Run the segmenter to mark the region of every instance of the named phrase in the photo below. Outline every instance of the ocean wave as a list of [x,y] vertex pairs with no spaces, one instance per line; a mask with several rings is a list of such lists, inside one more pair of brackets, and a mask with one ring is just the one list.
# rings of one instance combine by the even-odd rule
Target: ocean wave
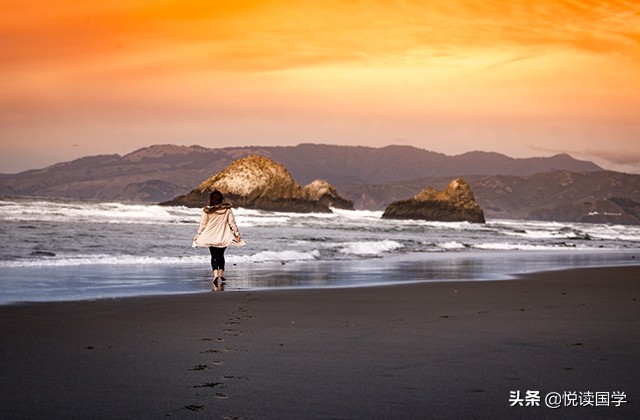
[[202,256],[172,257],[158,257],[142,256],[120,255],[97,255],[53,256],[44,256],[37,258],[25,258],[17,260],[0,261],[0,268],[37,267],[59,267],[70,266],[93,265],[165,265],[188,264],[202,263]]
[[480,243],[471,245],[470,248],[480,250],[489,250],[496,251],[500,250],[507,251],[521,250],[532,251],[552,251],[566,249],[575,249],[579,247],[574,244],[565,243],[551,244],[536,244],[518,243],[497,242],[493,243]]
[[338,245],[340,252],[344,254],[363,255],[377,255],[386,252],[392,251],[403,247],[402,243],[390,240],[385,240],[381,241],[369,241],[349,242],[343,243]]
[[[640,247],[640,227],[615,225],[507,220],[491,220],[484,224],[381,219],[382,211],[332,209],[334,213],[287,213],[238,208],[234,209],[239,229],[250,245],[241,252],[229,253],[240,261],[294,261],[373,258],[387,253],[430,252],[464,252],[478,250],[527,250],[600,249],[632,249]],[[199,208],[172,207],[144,204],[65,201],[48,201],[28,199],[1,199],[0,204],[0,221],[6,221],[0,234],[0,267],[8,264],[55,265],[104,263],[115,264],[170,264],[185,262],[183,243],[189,243],[196,231],[201,212]],[[168,257],[131,257],[118,255],[123,253],[144,254],[145,250]],[[95,250],[106,255],[98,260],[84,255]],[[52,252],[60,256],[32,255],[33,252]]]
[[[117,255],[106,255],[102,254],[65,256],[52,253],[43,253],[34,258],[23,258],[15,260],[0,261],[0,268],[37,267],[57,267],[91,265],[111,265],[115,266],[138,265],[170,265],[193,264],[208,264],[210,256],[207,252],[202,252],[196,255],[174,257],[166,256],[157,257],[147,256]],[[262,251],[254,254],[242,255],[227,253],[226,258],[227,263],[233,264],[242,263],[286,262],[301,261],[310,261],[318,259],[322,256],[318,250],[306,251],[285,250],[280,252],[270,251]]]
[[381,220],[383,212],[382,211],[362,210],[347,210],[343,209],[331,208],[332,212],[338,217],[349,219],[368,219]]
[[295,251],[291,250],[281,251],[282,252],[270,251],[263,251],[252,255],[236,256],[232,256],[225,258],[232,263],[254,263],[277,262],[313,261],[320,257],[319,251],[315,250],[308,252]]
[[36,201],[26,204],[19,201],[0,201],[0,220],[15,221],[61,222],[84,223],[120,223],[151,224],[182,223],[197,223],[199,216],[199,209],[178,208],[141,204],[128,204],[113,202],[96,203],[92,202],[58,202]]
[[440,249],[447,250],[455,250],[464,249],[468,247],[468,246],[462,243],[453,241],[449,241],[451,242],[446,242],[436,243],[435,246]]

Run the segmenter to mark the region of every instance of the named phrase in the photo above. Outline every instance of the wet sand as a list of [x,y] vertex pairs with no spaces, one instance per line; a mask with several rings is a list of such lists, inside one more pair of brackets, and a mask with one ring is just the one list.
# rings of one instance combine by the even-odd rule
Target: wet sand
[[[60,303],[26,304],[0,307],[0,418],[208,418],[230,419],[337,418],[372,419],[409,418],[461,419],[466,418],[640,418],[640,266],[611,268],[594,268],[532,274],[520,280],[469,282],[428,283],[383,287],[212,293]],[[542,397],[551,392],[625,392],[627,402],[616,406],[546,408],[543,399],[538,407],[510,406],[510,391],[539,391]]]

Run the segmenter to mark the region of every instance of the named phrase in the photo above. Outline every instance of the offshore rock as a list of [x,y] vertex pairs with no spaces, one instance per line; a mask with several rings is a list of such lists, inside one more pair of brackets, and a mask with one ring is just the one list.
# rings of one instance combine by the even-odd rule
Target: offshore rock
[[457,178],[451,182],[443,192],[430,187],[423,190],[411,199],[392,202],[385,210],[381,218],[387,219],[415,219],[432,221],[453,222],[467,221],[474,223],[485,223],[484,212],[478,204],[470,187],[462,178]]
[[203,182],[197,187],[187,194],[176,197],[172,200],[160,204],[163,205],[181,205],[189,207],[203,207],[207,202],[210,192],[216,189],[223,193],[225,199],[233,203],[237,207],[274,211],[291,212],[331,212],[328,206],[321,201],[311,198],[311,194],[292,179],[291,175],[283,165],[263,156],[251,155],[235,161],[227,168]]
[[316,201],[329,207],[350,210],[354,210],[353,201],[342,198],[334,187],[326,181],[317,179],[304,187],[303,191],[305,198],[312,201]]

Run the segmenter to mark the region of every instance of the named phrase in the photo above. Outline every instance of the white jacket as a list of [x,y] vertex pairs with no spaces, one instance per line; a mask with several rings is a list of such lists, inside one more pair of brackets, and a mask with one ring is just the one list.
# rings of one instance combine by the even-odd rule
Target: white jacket
[[208,206],[204,208],[201,216],[199,228],[196,237],[194,241],[194,245],[200,247],[226,247],[230,245],[244,245],[244,241],[240,242],[235,239],[240,236],[232,210],[230,203],[224,203],[214,206]]

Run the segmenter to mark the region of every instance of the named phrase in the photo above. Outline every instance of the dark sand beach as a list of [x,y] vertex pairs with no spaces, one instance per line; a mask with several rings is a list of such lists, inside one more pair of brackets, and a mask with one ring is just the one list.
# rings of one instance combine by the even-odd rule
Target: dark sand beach
[[[60,303],[21,304],[0,307],[0,418],[115,418],[124,419],[159,418],[282,419],[305,418],[360,419],[421,418],[447,419],[480,418],[640,418],[640,267],[580,269],[532,274],[518,280],[500,281],[428,283],[363,288],[242,291]],[[626,393],[625,402],[620,405],[547,408],[543,397],[551,392]],[[510,406],[510,392],[540,391],[540,407]]]

